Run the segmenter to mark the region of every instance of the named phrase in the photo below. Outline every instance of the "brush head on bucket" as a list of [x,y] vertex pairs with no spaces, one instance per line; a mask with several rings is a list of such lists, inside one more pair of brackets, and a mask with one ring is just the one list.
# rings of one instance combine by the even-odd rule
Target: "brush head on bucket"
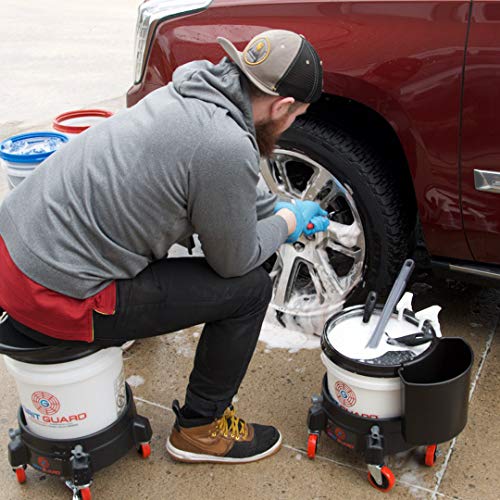
[[415,353],[411,351],[390,351],[377,358],[370,360],[373,365],[386,366],[399,366],[405,362],[412,360],[416,357]]

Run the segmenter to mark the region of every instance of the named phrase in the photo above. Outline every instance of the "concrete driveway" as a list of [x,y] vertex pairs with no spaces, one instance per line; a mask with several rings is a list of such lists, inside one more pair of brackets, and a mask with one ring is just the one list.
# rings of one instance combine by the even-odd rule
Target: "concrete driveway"
[[39,125],[49,121],[62,112],[90,105],[96,106],[118,97],[123,103],[123,96],[133,79],[133,49],[138,0],[89,0],[78,2],[63,2],[56,0],[34,1],[1,0],[0,5],[0,18],[2,22],[0,33],[0,58],[2,65],[0,76],[0,137],[5,137],[23,127]]
[[[260,342],[238,396],[240,414],[250,421],[275,424],[283,431],[285,446],[278,455],[258,463],[238,466],[177,464],[171,461],[163,448],[174,418],[169,406],[173,398],[183,398],[201,326],[184,331],[138,342],[125,355],[126,376],[133,389],[138,411],[150,419],[154,433],[151,458],[143,460],[133,451],[118,463],[96,474],[92,492],[96,499],[194,499],[213,500],[222,498],[263,499],[362,499],[382,497],[366,482],[366,469],[361,459],[323,435],[315,462],[308,459],[305,450],[307,436],[306,417],[311,395],[319,391],[324,370],[319,358],[320,349],[299,350],[273,349]],[[4,0],[0,7],[2,26],[0,49],[3,65],[0,84],[5,97],[0,101],[0,139],[21,131],[49,129],[52,117],[59,113],[73,108],[99,106],[114,110],[124,106],[123,95],[132,78],[132,51],[136,1],[112,0],[103,3],[93,0],[79,4],[71,2],[18,2]],[[416,272],[411,287],[415,294],[415,310],[437,303],[442,306],[441,320],[444,336],[463,336],[474,348],[475,358],[468,427],[458,438],[440,446],[441,453],[434,468],[423,467],[423,449],[388,457],[387,462],[396,476],[397,484],[389,495],[395,498],[422,498],[499,499],[500,483],[498,449],[500,441],[500,338],[499,333],[500,291],[437,278],[430,274]],[[16,425],[15,417],[18,401],[13,380],[0,362],[0,451],[0,495],[2,499],[71,498],[69,491],[56,479],[28,468],[26,484],[18,485],[7,461],[8,429]],[[0,198],[8,192],[4,171],[0,175]]]

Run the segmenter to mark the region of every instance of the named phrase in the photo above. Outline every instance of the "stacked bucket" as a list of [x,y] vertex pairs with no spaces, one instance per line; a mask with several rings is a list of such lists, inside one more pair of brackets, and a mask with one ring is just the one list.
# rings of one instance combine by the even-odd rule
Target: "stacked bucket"
[[7,173],[9,188],[12,190],[34,171],[41,163],[70,140],[90,127],[111,116],[112,112],[97,109],[81,110],[64,113],[56,117],[53,122],[53,128],[58,132],[35,132],[17,135],[6,139],[0,143],[0,160]]

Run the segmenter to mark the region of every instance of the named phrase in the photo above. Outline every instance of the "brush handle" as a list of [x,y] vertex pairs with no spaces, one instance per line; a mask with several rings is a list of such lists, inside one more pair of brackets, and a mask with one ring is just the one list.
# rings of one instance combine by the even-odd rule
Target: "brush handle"
[[365,303],[364,310],[363,319],[363,323],[368,323],[375,307],[377,299],[377,293],[374,291],[370,291]]
[[373,333],[368,342],[367,347],[372,348],[376,348],[379,344],[388,322],[397,304],[407,285],[409,278],[411,275],[415,266],[415,262],[408,258],[404,263],[402,268],[392,288],[387,301],[383,309],[378,323]]

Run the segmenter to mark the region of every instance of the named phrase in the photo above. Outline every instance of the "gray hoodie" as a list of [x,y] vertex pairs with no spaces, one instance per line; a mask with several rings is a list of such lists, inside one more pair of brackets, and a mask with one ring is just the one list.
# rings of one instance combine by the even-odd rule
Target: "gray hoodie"
[[14,262],[25,275],[43,286],[75,298],[87,298],[107,286],[112,280],[132,278],[154,261],[165,257],[173,244],[198,233],[207,262],[224,279],[242,275],[262,264],[287,239],[287,225],[284,219],[272,214],[276,198],[258,189],[259,157],[247,84],[234,64],[225,59],[216,65],[204,60],[190,63],[177,69],[170,84],[151,93],[136,105],[93,127],[71,141],[48,159],[29,177],[7,196],[0,209],[0,233]]

